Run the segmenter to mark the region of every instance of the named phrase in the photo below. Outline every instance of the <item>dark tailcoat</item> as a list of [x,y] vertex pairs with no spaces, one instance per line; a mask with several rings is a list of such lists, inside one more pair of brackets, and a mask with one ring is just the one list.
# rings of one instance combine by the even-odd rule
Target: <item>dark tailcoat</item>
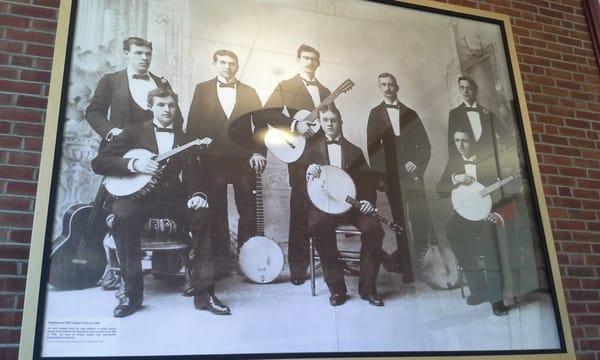
[[[335,215],[324,213],[311,204],[309,211],[309,233],[313,236],[315,245],[320,256],[323,267],[325,281],[332,293],[346,293],[346,288],[344,279],[343,264],[337,257],[337,243],[335,229],[337,225],[353,224],[362,232],[361,243],[359,285],[359,293],[363,295],[377,294],[376,281],[381,259],[381,247],[384,234],[381,224],[372,216],[363,214],[353,208],[343,215]],[[365,168],[366,161],[360,148],[341,137],[341,167],[350,175],[357,187],[357,200],[366,200],[375,205],[376,190],[369,179],[371,175]],[[302,161],[305,163],[305,170],[310,164],[325,165],[330,165],[325,137],[323,133],[318,133],[305,151]]]
[[[169,159],[156,188],[143,198],[118,198],[112,204],[112,210],[114,215],[113,230],[124,283],[124,294],[136,300],[141,300],[143,289],[143,282],[141,264],[142,253],[141,248],[141,237],[145,221],[152,217],[169,217],[181,225],[187,225],[192,233],[194,249],[210,249],[210,239],[208,235],[208,209],[201,209],[197,211],[189,211],[186,206],[187,199],[202,190],[199,186],[200,182],[195,172],[189,172],[189,157],[187,153],[181,153]],[[149,121],[130,126],[108,144],[92,162],[92,169],[100,175],[113,176],[126,176],[131,174],[127,166],[129,160],[122,157],[131,149],[142,148],[157,154],[158,150],[153,123]],[[198,291],[212,287],[214,283],[212,265],[210,256],[201,257],[205,252],[196,251],[197,255],[190,267]],[[174,137],[174,146],[182,145],[185,140],[182,131],[176,131]],[[179,176],[182,171],[183,183]]]
[[[395,136],[391,121],[399,121],[390,119],[384,101],[370,111],[367,128],[367,140],[370,163],[372,171],[382,174],[387,186],[387,194],[391,207],[394,221],[407,230],[404,212],[404,201],[409,204],[415,244],[414,254],[420,254],[427,245],[428,235],[431,231],[431,220],[425,197],[423,177],[431,156],[431,146],[425,129],[421,120],[415,111],[398,102],[399,106],[400,136]],[[404,282],[412,282],[414,275],[407,235],[404,233],[397,235],[398,253],[404,274]],[[414,173],[410,174],[406,171],[405,164],[411,160],[417,167]]]
[[[139,106],[133,99],[130,92],[128,78],[126,69],[113,73],[105,74],[100,80],[95,91],[90,103],[86,109],[86,119],[94,130],[104,139],[112,128],[120,128],[122,129],[134,124],[152,119],[152,113],[146,109]],[[166,80],[151,73],[148,73],[157,86],[170,86]],[[175,122],[175,126],[181,127],[184,122],[179,111]]]
[[[308,200],[306,192],[306,183],[304,167],[299,161],[288,165],[289,179],[291,188],[290,201],[290,210],[289,243],[288,257],[292,279],[305,279],[309,259],[308,210]],[[265,110],[261,122],[261,126],[266,127],[265,123],[289,129],[293,117],[297,111],[303,110],[313,111],[319,104],[314,104],[299,74],[287,80],[281,81],[274,90],[264,106]],[[318,82],[319,94],[322,102],[332,92]],[[286,105],[290,118],[281,117],[281,109]],[[312,139],[307,139],[308,147]]]

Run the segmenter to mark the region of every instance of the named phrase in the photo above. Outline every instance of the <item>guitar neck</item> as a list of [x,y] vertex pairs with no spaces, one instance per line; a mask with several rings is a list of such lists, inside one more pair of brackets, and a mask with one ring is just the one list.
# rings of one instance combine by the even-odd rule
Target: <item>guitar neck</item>
[[[396,232],[398,232],[402,231],[402,228],[398,225],[392,221],[382,216],[376,212],[375,212],[370,214],[370,215],[374,217],[379,221],[383,223],[389,227],[391,229]],[[360,202],[353,198],[347,195],[346,200],[346,201],[354,207],[358,209],[361,207]]]
[[264,206],[263,199],[262,178],[262,174],[257,172],[256,175],[255,198],[256,204],[256,219],[257,235],[264,236],[265,225],[264,224]]
[[344,86],[347,83],[345,82],[341,85],[329,95],[306,117],[305,121],[312,122],[318,118],[318,116],[319,110],[326,106],[327,106],[334,102],[337,97],[343,92]]
[[193,141],[184,145],[177,147],[165,152],[158,155],[155,159],[159,163],[164,161],[171,157],[176,155],[198,144],[197,141]]

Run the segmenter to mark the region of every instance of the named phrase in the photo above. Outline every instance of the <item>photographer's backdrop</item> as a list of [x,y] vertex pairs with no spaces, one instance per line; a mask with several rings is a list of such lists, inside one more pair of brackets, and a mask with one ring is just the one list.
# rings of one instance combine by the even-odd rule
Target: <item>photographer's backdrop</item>
[[[431,168],[440,169],[445,161],[440,152],[444,142],[448,109],[457,104],[458,96],[454,82],[464,63],[442,64],[439,57],[414,53],[413,34],[398,30],[391,20],[389,29],[378,29],[372,33],[391,34],[380,42],[366,30],[370,24],[369,14],[356,9],[329,9],[339,16],[334,19],[355,23],[356,34],[335,34],[336,25],[325,18],[317,19],[320,31],[330,29],[332,37],[304,32],[303,38],[294,39],[295,29],[285,25],[288,21],[308,27],[281,14],[282,23],[256,28],[252,20],[258,3],[241,2],[229,28],[211,28],[210,14],[202,14],[194,5],[189,5],[189,13],[202,20],[191,24],[188,16],[153,8],[146,1],[100,0],[86,3],[78,11],[95,14],[84,19],[103,23],[103,32],[77,33],[78,43],[89,43],[89,48],[74,48],[78,61],[72,63],[78,77],[69,96],[62,171],[77,173],[78,182],[89,182],[90,189],[96,188],[98,179],[82,166],[94,156],[97,144],[81,115],[95,83],[103,73],[121,68],[120,43],[112,41],[134,33],[144,35],[154,42],[155,54],[151,70],[170,79],[182,99],[182,110],[186,115],[194,84],[213,76],[210,55],[218,47],[232,48],[240,57],[240,79],[256,87],[263,102],[277,82],[294,74],[294,52],[299,43],[306,42],[322,50],[320,80],[332,89],[349,76],[360,85],[338,103],[345,116],[344,130],[349,139],[359,143],[366,124],[367,108],[354,108],[351,99],[357,97],[370,108],[380,101],[376,86],[376,74],[385,70],[397,75],[400,85],[399,99],[419,113],[427,127],[434,147]],[[578,359],[600,358],[600,279],[600,243],[600,159],[600,77],[581,2],[577,0],[547,1],[457,1],[450,2],[505,14],[511,17],[546,198],[549,208]],[[59,1],[46,0],[0,1],[0,178],[0,358],[16,358],[36,183],[58,5]],[[456,54],[461,60],[478,51],[503,51],[500,44],[490,44],[484,33],[478,38],[464,38],[462,31],[469,25],[433,21],[426,28],[447,29],[445,37],[430,36],[424,47],[437,47],[442,54]],[[496,68],[497,77],[489,82],[501,96],[481,100],[497,112],[511,114],[507,104],[512,98],[507,86],[506,69]],[[212,31],[225,32],[242,27],[247,37],[228,44],[219,44],[199,35]],[[61,190],[62,204],[92,200],[94,189],[70,194],[67,187]],[[381,53],[362,52],[360,46],[352,47],[353,42],[367,43],[383,52],[391,51],[384,43],[397,43],[384,70]],[[285,178],[274,165],[270,183],[274,188]],[[115,26],[124,15],[131,18],[127,30]],[[402,29],[420,27],[408,17],[403,20]],[[214,13],[226,14],[227,9],[215,3]],[[353,69],[359,69],[364,78],[352,78]],[[377,68],[369,68],[373,57],[378,59]],[[348,11],[348,18],[339,18],[340,11]],[[150,23],[140,14],[152,14]],[[181,32],[191,33],[189,38],[180,37]],[[417,93],[410,90],[416,88],[429,90]],[[436,180],[439,173],[427,175]]]

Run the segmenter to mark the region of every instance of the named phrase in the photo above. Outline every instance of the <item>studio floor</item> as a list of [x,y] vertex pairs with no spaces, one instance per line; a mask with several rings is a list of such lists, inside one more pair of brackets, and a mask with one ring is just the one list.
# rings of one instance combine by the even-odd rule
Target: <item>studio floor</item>
[[[178,290],[181,284],[177,281],[156,280],[151,275],[145,276],[145,295],[143,308],[131,316],[120,319],[111,318],[116,301],[114,292],[95,288],[77,291],[48,291],[46,321],[72,319],[105,321],[116,326],[118,338],[111,346],[95,346],[93,355],[158,355],[215,354],[365,352],[394,352],[496,350],[556,348],[559,343],[550,297],[544,293],[534,293],[525,298],[504,317],[493,316],[489,303],[468,307],[459,290],[434,290],[421,281],[409,285],[401,283],[401,275],[387,272],[382,269],[378,281],[378,286],[385,302],[385,307],[373,307],[357,295],[357,277],[346,277],[350,298],[346,304],[334,308],[328,304],[328,291],[319,272],[317,280],[317,296],[311,297],[309,281],[300,286],[292,286],[285,271],[276,282],[269,284],[255,284],[236,274],[217,283],[217,295],[232,309],[232,316],[216,316],[206,311],[194,310],[192,298],[181,296]],[[44,355],[90,355],[91,348],[72,343],[44,347]]]

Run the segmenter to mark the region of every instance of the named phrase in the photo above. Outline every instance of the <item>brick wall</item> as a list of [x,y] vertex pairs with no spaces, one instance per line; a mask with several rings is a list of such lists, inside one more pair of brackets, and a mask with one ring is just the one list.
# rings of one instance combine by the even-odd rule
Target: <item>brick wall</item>
[[[512,23],[541,172],[553,230],[578,359],[600,359],[600,76],[582,7],[581,0],[537,0],[533,1],[495,0],[482,1],[452,0],[446,2],[510,15]],[[0,359],[16,358],[22,309],[32,218],[51,63],[59,0],[1,0],[0,5]]]

